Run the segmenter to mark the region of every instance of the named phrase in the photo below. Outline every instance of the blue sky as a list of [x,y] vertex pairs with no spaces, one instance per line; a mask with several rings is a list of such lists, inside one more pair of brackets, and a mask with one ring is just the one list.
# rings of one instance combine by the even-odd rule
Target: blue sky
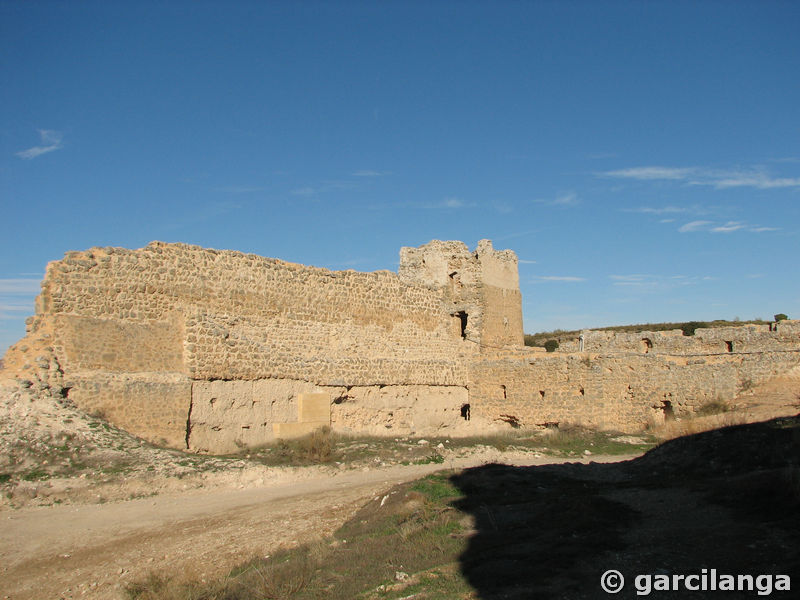
[[154,239],[245,251],[333,269],[396,270],[399,247],[441,239],[460,239],[472,247],[483,237],[518,253],[526,332],[644,322],[769,317],[780,311],[800,318],[800,280],[797,276],[800,210],[800,2],[384,2],[380,3],[32,2],[0,2],[0,200],[3,216],[0,243],[0,352],[21,336],[46,264],[69,250],[111,245],[138,249]]

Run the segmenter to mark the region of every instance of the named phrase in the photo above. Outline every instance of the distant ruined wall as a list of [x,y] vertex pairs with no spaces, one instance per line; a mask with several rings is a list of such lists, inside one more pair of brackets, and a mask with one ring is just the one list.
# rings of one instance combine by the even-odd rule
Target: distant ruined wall
[[473,361],[470,367],[470,398],[472,411],[492,421],[503,421],[505,416],[513,416],[524,426],[542,425],[551,422],[575,423],[623,431],[635,431],[664,420],[666,406],[678,417],[689,416],[711,402],[730,402],[742,391],[765,382],[800,364],[800,348],[795,337],[794,350],[699,355],[611,353],[519,353]]
[[[690,354],[709,354],[739,352],[755,352],[789,350],[797,350],[800,337],[800,321],[789,320],[770,325],[745,324],[740,326],[697,329],[694,335],[686,336],[681,329],[654,332],[646,331],[631,333],[617,333],[609,331],[584,331],[583,351],[588,352],[609,352]],[[580,338],[560,344],[558,352],[576,352],[580,350]]]
[[[767,380],[800,364],[800,322],[783,321],[776,331],[757,326],[697,330],[693,337],[679,331],[626,334],[586,331],[582,353],[577,339],[552,354],[524,347],[517,256],[509,250],[495,251],[486,239],[472,252],[461,242],[433,241],[418,248],[401,248],[399,272],[331,271],[243,253],[155,242],[142,249],[99,248],[66,254],[64,259],[50,263],[27,335],[4,356],[6,371],[33,380],[80,407],[148,440],[194,451],[223,453],[268,442],[289,431],[302,432],[324,421],[337,431],[383,435],[471,435],[515,420],[525,426],[567,421],[632,432],[664,417],[666,405],[678,416],[691,414],[710,401],[730,401],[743,389]],[[316,416],[305,420],[302,397],[314,402]]]

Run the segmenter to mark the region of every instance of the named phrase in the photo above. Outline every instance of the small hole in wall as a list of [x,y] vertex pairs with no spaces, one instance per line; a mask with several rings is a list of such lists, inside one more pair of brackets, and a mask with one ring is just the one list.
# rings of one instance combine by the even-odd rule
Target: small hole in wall
[[460,331],[460,335],[461,339],[466,339],[466,332],[468,321],[468,314],[463,311],[459,311],[461,312],[454,313],[453,317],[457,318]]
[[580,387],[579,389],[579,393],[582,397],[583,396],[585,395],[585,391],[583,387]]
[[461,417],[468,421],[470,420],[470,404],[463,404],[460,409],[461,413]]
[[725,341],[726,349],[727,352],[733,352],[733,342],[731,341]]
[[501,385],[502,392],[503,396],[503,399],[507,399],[507,390],[505,385]]
[[541,399],[544,399],[545,395],[545,391],[544,390],[540,390],[539,392]]
[[674,420],[674,412],[671,401],[667,400],[662,400],[662,409],[664,413],[665,420],[669,421]]

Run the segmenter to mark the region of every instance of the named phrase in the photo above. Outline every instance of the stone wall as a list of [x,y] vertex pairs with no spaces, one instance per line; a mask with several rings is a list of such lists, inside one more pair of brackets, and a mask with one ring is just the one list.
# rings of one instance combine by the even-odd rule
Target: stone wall
[[520,352],[476,360],[470,363],[470,401],[473,412],[498,423],[512,416],[524,426],[542,425],[550,422],[575,423],[623,431],[633,431],[663,420],[667,406],[677,418],[689,416],[711,402],[730,402],[741,392],[786,372],[800,363],[800,349],[796,337],[794,348],[771,351],[697,355],[626,353],[558,353]]
[[461,418],[461,407],[470,401],[466,386],[393,385],[369,386],[322,386],[303,381],[286,379],[195,381],[192,390],[191,428],[187,443],[189,449],[202,452],[233,452],[243,447],[261,444],[273,438],[273,424],[297,422],[298,399],[302,393],[325,393],[330,400],[330,426],[338,432],[377,435],[456,435],[466,428]]
[[[759,326],[699,330],[690,338],[679,331],[626,334],[584,331],[584,352],[579,352],[578,340],[563,344],[558,353],[547,353],[523,347],[522,313],[516,257],[512,251],[495,251],[486,239],[473,252],[460,242],[432,242],[418,248],[402,248],[398,273],[333,271],[235,252],[156,242],[138,250],[99,248],[69,254],[49,266],[26,338],[10,349],[3,361],[22,378],[39,369],[41,384],[83,408],[151,441],[202,452],[227,452],[272,441],[276,431],[303,431],[323,421],[339,431],[387,435],[470,435],[513,421],[529,427],[549,422],[572,422],[634,431],[664,416],[666,406],[677,415],[690,414],[709,402],[731,400],[743,389],[775,377],[800,363],[800,322],[782,321],[775,332]],[[330,398],[326,419],[303,422],[300,397]],[[462,418],[468,405],[473,419]]]
[[[522,339],[521,312],[516,276],[516,257],[509,251],[495,252],[487,240],[473,254],[461,242],[435,242],[417,249],[403,249],[404,258],[419,252],[423,260],[401,260],[401,276],[385,271],[372,273],[336,272],[230,251],[218,251],[180,244],[153,243],[142,249],[98,248],[69,254],[48,266],[28,339],[47,329],[47,345],[62,370],[68,397],[83,409],[104,415],[116,424],[146,438],[200,450],[224,451],[272,440],[273,423],[291,422],[297,394],[325,390],[341,400],[332,411],[333,425],[344,430],[421,433],[449,425],[467,399],[467,357],[479,353],[483,334],[500,343]],[[485,312],[486,290],[510,298],[499,307]],[[430,264],[448,266],[433,278],[428,271]],[[468,311],[466,335],[459,313]],[[496,320],[505,322],[499,335],[494,329]],[[383,410],[394,402],[398,410]]]
[[[788,350],[796,350],[800,339],[800,321],[784,321],[777,324],[767,325],[748,324],[734,327],[698,328],[693,336],[686,336],[681,329],[654,332],[650,331],[631,333],[617,333],[609,331],[595,331],[589,330],[582,332],[584,339],[583,350],[587,352],[598,352],[661,353],[690,355],[738,352],[754,352]],[[576,352],[580,350],[580,340],[577,338],[559,345],[558,352]]]

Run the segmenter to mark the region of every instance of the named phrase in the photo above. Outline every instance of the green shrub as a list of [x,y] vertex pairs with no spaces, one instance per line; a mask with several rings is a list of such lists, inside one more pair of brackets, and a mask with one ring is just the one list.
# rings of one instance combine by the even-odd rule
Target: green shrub
[[696,329],[701,328],[707,327],[707,323],[702,322],[690,321],[692,322],[683,323],[680,328],[682,331],[684,336],[691,336],[695,335]]
[[553,339],[550,339],[545,342],[544,346],[547,352],[554,352],[559,346],[559,344],[557,340]]
[[779,313],[774,315],[774,319],[777,323],[778,322],[789,319],[787,315],[783,313]]

